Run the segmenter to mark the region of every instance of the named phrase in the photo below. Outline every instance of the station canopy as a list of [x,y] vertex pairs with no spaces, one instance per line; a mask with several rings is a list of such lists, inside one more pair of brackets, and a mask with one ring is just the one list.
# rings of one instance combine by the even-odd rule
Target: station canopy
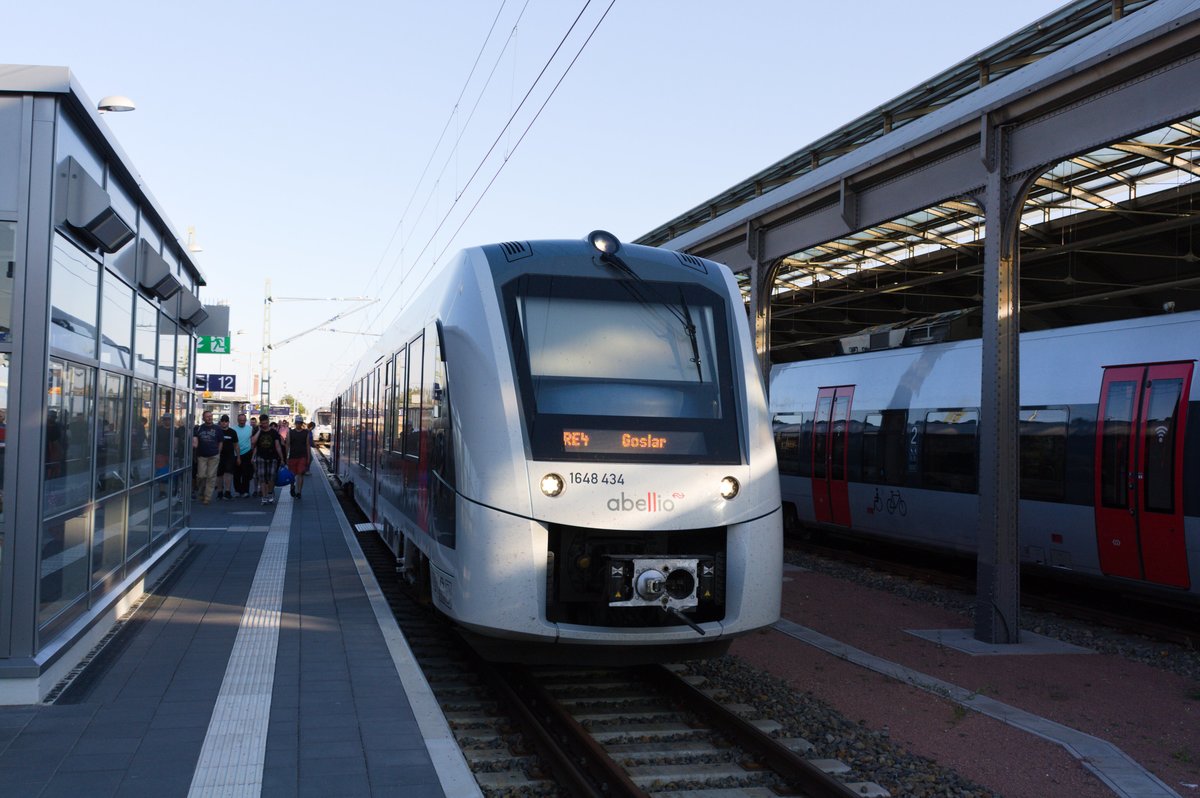
[[[1035,330],[1200,308],[1200,269],[1194,232],[1200,173],[1200,117],[1192,117],[1087,151],[1060,163],[1035,178],[1023,202],[1019,241],[1021,329]],[[985,226],[981,209],[966,199],[953,199],[791,254],[778,263],[770,293],[770,360],[782,362],[859,351],[871,337],[916,343],[980,337]],[[965,96],[1001,76],[1023,68],[1153,2],[1089,1],[1068,5],[644,236],[638,243],[661,244],[947,104]],[[749,273],[737,275],[749,301]]]

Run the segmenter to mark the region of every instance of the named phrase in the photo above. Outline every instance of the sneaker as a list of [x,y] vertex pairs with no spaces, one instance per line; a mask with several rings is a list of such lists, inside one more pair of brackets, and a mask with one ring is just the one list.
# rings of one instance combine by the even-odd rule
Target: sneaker
[[268,504],[272,504],[275,502],[275,498],[272,496],[268,498]]
[[268,499],[264,496],[261,500],[261,504],[263,505],[267,505],[268,503]]
[[296,497],[297,495],[296,491],[294,486],[289,486],[289,490],[290,494],[292,497]]
[[225,500],[232,500],[233,496],[231,492],[229,491],[225,491],[224,496]]

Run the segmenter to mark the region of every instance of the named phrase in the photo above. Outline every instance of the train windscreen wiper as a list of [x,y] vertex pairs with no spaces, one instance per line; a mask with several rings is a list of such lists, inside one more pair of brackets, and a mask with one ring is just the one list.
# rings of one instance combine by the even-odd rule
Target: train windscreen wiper
[[703,377],[696,330],[681,286],[679,290],[681,313],[674,304],[665,299],[654,286],[639,275],[614,252],[601,251],[599,257],[600,261],[629,278],[635,283],[621,282],[628,292],[642,305],[648,307],[649,303],[639,287],[644,287],[652,293],[657,303],[668,310],[681,324],[690,341],[692,352],[692,361],[696,367],[699,382],[703,383]]

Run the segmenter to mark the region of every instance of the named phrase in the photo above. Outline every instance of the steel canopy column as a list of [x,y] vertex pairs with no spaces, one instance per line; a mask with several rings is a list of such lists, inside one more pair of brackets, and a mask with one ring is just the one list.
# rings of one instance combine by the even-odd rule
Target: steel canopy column
[[762,377],[765,391],[769,390],[770,363],[770,317],[771,287],[778,268],[778,263],[763,264],[761,256],[762,250],[762,229],[757,225],[748,225],[746,241],[751,260],[749,275],[750,295],[748,308],[760,373]]
[[979,423],[979,503],[975,639],[996,644],[1019,642],[1020,575],[1019,568],[1018,513],[1019,460],[1018,453],[1019,371],[1019,269],[1016,246],[1020,212],[1015,182],[1006,177],[1007,143],[1005,130],[986,114],[981,121],[981,146],[987,177],[983,195],[986,227],[982,307],[983,323],[980,418]]

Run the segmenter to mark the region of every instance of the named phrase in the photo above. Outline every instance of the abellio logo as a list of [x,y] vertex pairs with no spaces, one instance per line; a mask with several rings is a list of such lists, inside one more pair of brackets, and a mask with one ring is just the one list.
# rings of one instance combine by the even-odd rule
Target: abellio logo
[[628,497],[622,492],[619,497],[610,498],[607,502],[607,508],[612,511],[625,512],[637,511],[644,512],[672,512],[675,508],[675,502],[670,498],[665,498],[660,494],[651,492],[647,493],[645,498],[634,499]]

